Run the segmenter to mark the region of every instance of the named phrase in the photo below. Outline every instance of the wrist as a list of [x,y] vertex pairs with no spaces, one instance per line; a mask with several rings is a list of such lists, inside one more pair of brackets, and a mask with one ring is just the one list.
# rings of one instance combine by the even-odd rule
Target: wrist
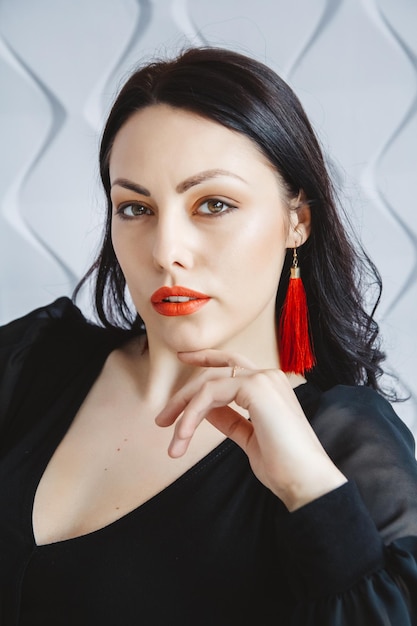
[[271,489],[284,503],[289,512],[293,512],[305,505],[338,488],[347,482],[346,476],[335,466],[331,463],[331,467],[316,467],[305,475],[300,475],[295,477],[283,488]]

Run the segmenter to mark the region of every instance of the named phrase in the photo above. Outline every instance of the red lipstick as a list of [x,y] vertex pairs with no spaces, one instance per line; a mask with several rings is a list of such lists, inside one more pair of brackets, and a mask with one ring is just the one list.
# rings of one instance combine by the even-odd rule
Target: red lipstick
[[162,315],[169,316],[176,316],[189,315],[196,312],[202,307],[209,302],[210,298],[208,295],[194,291],[188,288],[179,286],[169,287],[164,286],[155,291],[151,297],[151,303],[155,310]]

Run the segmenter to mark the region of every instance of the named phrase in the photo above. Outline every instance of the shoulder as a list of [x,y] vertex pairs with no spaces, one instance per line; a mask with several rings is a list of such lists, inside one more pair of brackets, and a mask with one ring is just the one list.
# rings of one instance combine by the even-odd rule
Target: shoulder
[[71,343],[79,337],[84,340],[87,336],[92,340],[100,341],[104,338],[115,343],[130,333],[129,331],[117,330],[109,330],[88,321],[69,297],[62,297],[45,306],[35,309],[24,316],[0,327],[0,354],[3,358],[12,352],[18,350],[28,350],[41,340],[44,340],[50,336],[61,336]]
[[73,304],[69,298],[60,298],[51,304],[37,309],[20,318],[0,327],[0,381],[4,380],[4,376],[13,376],[23,364],[26,357],[31,349],[58,321],[66,322],[83,319],[81,313]]
[[0,427],[9,422],[14,412],[16,402],[22,397],[31,393],[37,399],[45,387],[45,393],[52,387],[69,376],[92,357],[100,358],[121,342],[118,332],[112,332],[87,321],[81,312],[69,298],[63,297],[46,306],[39,308],[18,319],[0,328]]
[[48,344],[52,347],[59,348],[58,344],[60,340],[73,350],[78,342],[83,342],[89,337],[93,342],[96,337],[105,334],[105,330],[87,321],[81,312],[69,298],[62,297],[47,305],[36,309],[22,317],[0,327],[0,381],[5,375],[13,373],[10,368],[15,370],[22,366],[28,355],[40,345],[45,358],[48,353]]
[[337,385],[321,394],[316,406],[316,410],[312,418],[312,424],[317,433],[327,439],[333,439],[344,438],[348,433],[350,441],[360,441],[364,443],[370,439],[375,442],[383,443],[384,439],[396,440],[400,446],[406,446],[414,455],[414,437],[403,421],[399,418],[391,404],[380,394],[371,388],[364,386],[355,386]]
[[5,325],[0,327],[0,346],[3,351],[8,346],[16,344],[30,343],[37,336],[38,332],[50,325],[56,320],[61,320],[78,318],[82,318],[82,314],[69,298],[63,297],[56,300],[52,303],[46,306],[38,308],[23,316],[10,322]]
[[320,395],[315,412],[311,419],[311,423],[323,446],[333,461],[338,466],[348,479],[354,481],[384,540],[391,540],[396,537],[417,534],[417,468],[414,439],[408,428],[397,415],[389,402],[374,390],[364,386],[336,386]]

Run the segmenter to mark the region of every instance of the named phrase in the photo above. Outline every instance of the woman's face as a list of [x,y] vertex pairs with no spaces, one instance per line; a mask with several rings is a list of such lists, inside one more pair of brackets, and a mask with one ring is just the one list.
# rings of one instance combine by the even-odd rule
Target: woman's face
[[135,306],[146,325],[149,342],[157,342],[175,351],[208,348],[240,348],[249,344],[255,346],[275,338],[275,298],[286,249],[296,243],[297,212],[289,212],[284,189],[274,168],[248,138],[217,123],[189,112],[164,105],[153,105],[134,114],[116,135],[110,158],[111,197],[113,206],[112,237],[114,248]]

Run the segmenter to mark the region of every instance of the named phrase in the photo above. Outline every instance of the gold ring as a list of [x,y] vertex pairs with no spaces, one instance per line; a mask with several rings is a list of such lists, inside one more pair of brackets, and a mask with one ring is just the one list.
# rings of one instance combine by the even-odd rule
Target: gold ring
[[236,377],[236,373],[238,369],[243,369],[239,367],[240,366],[234,365],[232,369],[231,377],[234,378]]

